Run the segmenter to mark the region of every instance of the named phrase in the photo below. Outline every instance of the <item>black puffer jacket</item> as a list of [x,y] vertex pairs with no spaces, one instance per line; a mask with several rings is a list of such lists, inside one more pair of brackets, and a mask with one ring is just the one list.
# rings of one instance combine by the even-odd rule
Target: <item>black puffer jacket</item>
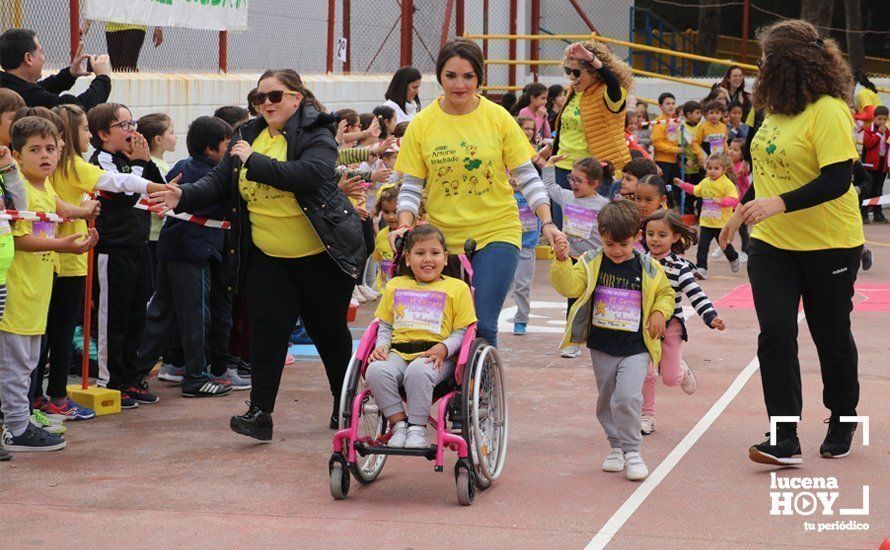
[[[360,220],[352,205],[339,188],[335,170],[338,151],[335,135],[335,118],[305,104],[286,124],[283,130],[287,143],[287,162],[282,162],[254,152],[243,168],[238,157],[231,157],[228,152],[214,170],[196,182],[182,186],[182,196],[176,210],[188,212],[221,201],[230,200],[232,226],[229,239],[230,253],[237,258],[236,283],[239,287],[243,282],[248,255],[253,247],[248,209],[238,190],[240,170],[246,169],[249,180],[293,193],[329,255],[346,274],[357,280],[366,259]],[[241,127],[229,144],[229,150],[240,138],[252,144],[267,127],[265,120],[260,116]]]

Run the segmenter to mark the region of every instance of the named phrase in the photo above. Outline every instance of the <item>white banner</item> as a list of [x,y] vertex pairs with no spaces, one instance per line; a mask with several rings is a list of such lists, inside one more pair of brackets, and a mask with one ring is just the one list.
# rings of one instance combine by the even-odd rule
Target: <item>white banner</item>
[[223,31],[228,30],[235,31],[248,29],[248,0],[85,0],[84,18],[99,21],[165,27],[180,27]]

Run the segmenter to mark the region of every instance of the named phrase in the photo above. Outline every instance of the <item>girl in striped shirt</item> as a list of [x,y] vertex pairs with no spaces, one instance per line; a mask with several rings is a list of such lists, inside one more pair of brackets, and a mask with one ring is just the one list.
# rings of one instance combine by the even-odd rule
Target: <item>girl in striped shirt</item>
[[695,376],[682,356],[682,344],[688,339],[681,301],[684,293],[708,327],[720,330],[725,330],[725,323],[719,317],[708,297],[695,281],[693,264],[680,254],[698,241],[695,231],[683,224],[679,215],[675,210],[658,209],[645,219],[642,227],[646,245],[652,257],[660,262],[675,292],[675,310],[667,324],[662,344],[662,355],[658,371],[651,369],[644,382],[641,430],[645,436],[655,430],[655,392],[657,372],[661,374],[663,383],[668,386],[680,386],[683,391],[690,395],[696,391],[697,383]]

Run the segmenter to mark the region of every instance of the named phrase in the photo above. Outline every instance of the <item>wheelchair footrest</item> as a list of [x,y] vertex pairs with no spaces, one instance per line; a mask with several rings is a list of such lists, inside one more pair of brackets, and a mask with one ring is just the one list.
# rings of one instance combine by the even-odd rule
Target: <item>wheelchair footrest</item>
[[412,448],[397,448],[385,446],[368,446],[364,444],[356,444],[356,450],[361,456],[365,456],[369,454],[412,456],[424,457],[428,460],[435,460],[437,452],[437,445],[432,445],[427,448],[414,449]]

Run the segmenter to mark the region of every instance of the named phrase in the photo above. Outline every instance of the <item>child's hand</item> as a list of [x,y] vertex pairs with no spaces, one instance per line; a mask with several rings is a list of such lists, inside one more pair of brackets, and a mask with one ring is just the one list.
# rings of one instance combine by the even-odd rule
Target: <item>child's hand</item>
[[391,135],[384,140],[379,143],[373,150],[374,154],[379,157],[386,152],[386,150],[396,143],[396,138]]
[[369,357],[369,361],[384,361],[388,358],[389,350],[389,346],[380,346],[375,348]]
[[357,205],[353,207],[356,211],[356,212],[362,221],[364,221],[368,219],[370,215],[366,209],[361,207]]
[[148,143],[142,134],[134,133],[131,139],[131,146],[129,152],[124,151],[125,156],[132,161],[133,160],[141,160],[147,162],[151,160],[149,147]]
[[392,173],[392,170],[388,168],[383,168],[381,169],[373,170],[371,173],[371,177],[372,181],[377,182],[383,182],[388,180]]
[[14,163],[11,153],[9,148],[5,146],[0,146],[0,167],[6,167]]
[[554,246],[554,250],[557,260],[561,262],[567,261],[569,257],[569,251],[570,253],[569,244],[566,237],[563,235],[562,239],[557,238]]
[[446,358],[448,352],[447,347],[443,344],[439,343],[420,355],[424,357],[428,358],[428,362],[432,361],[436,370],[441,370],[442,364]]
[[337,127],[335,138],[338,143],[342,146],[345,142],[344,137],[348,122],[345,118],[339,121]]
[[665,320],[663,314],[657,311],[650,315],[646,328],[651,338],[655,339],[659,339],[663,337],[665,332]]
[[81,203],[80,207],[86,209],[86,213],[81,219],[92,220],[99,216],[100,210],[100,205],[99,201],[95,200],[86,200]]
[[555,167],[557,163],[570,157],[568,154],[562,154],[560,155],[556,155],[550,156],[547,160],[545,164],[546,167]]
[[720,318],[719,317],[715,317],[710,323],[710,327],[721,331],[725,330],[726,326],[724,321]]
[[98,241],[98,234],[95,229],[91,229],[85,234],[75,234],[57,239],[56,251],[63,253],[80,254],[88,252]]

